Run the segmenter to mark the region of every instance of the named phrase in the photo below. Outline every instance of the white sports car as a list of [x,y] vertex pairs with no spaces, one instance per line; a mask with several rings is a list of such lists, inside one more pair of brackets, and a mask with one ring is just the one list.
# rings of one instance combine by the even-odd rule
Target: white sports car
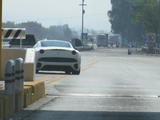
[[36,51],[36,72],[39,72],[39,70],[54,71],[65,71],[66,74],[80,74],[81,64],[81,59],[80,52],[74,49],[70,42],[59,40],[42,40],[38,42],[37,42],[34,47]]

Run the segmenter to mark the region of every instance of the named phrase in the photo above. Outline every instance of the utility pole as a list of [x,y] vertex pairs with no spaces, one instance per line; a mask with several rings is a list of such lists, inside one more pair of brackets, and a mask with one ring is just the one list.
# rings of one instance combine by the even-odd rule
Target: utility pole
[[0,79],[2,79],[2,0],[0,0]]
[[84,0],[82,0],[82,4],[79,5],[82,6],[82,28],[81,35],[82,45],[84,42],[84,36],[83,38],[84,30],[84,17],[85,11],[84,6],[88,5],[84,3]]

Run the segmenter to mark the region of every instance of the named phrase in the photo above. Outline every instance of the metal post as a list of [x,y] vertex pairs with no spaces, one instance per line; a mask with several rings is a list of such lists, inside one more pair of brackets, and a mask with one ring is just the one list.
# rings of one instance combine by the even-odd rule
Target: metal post
[[82,44],[84,42],[83,40],[83,36],[84,30],[83,32],[84,28],[84,0],[82,0],[82,35],[81,33]]
[[23,78],[23,59],[21,58],[19,58],[15,60],[15,75],[16,83],[15,81],[16,85],[16,93],[15,104],[15,108],[16,112],[18,112],[23,109],[23,102],[24,98],[23,95],[24,97],[23,90],[24,81]]
[[2,71],[2,0],[0,0],[0,79],[2,79],[2,73],[1,75]]
[[15,62],[13,60],[9,60],[6,65],[5,68],[5,93],[9,95],[11,98],[12,105],[11,103],[12,106],[11,107],[12,114],[13,113],[15,112]]
[[22,39],[20,39],[20,48],[22,48]]
[[23,81],[24,83],[23,78],[23,59],[21,58],[19,58],[15,60],[15,71],[16,85],[16,90],[19,92],[23,90]]
[[84,42],[84,36],[83,38],[84,30],[84,16],[85,12],[84,7],[85,6],[88,4],[84,4],[84,0],[82,0],[82,4],[80,4],[82,7],[82,28],[81,35],[82,45]]

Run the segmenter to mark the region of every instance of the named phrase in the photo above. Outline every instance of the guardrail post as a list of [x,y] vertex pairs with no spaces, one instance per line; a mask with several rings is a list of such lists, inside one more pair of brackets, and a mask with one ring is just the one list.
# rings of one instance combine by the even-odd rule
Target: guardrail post
[[24,70],[23,72],[23,59],[21,58],[19,58],[15,60],[15,75],[16,83],[15,81],[16,85],[16,96],[15,100],[16,98],[15,102],[16,108],[15,107],[17,113],[19,111],[22,110],[23,106],[23,101],[24,97],[23,96],[23,90],[24,82],[23,78],[24,80],[23,74]]
[[11,97],[11,112],[14,113],[15,111],[15,62],[13,60],[9,60],[6,64],[5,71],[5,93]]

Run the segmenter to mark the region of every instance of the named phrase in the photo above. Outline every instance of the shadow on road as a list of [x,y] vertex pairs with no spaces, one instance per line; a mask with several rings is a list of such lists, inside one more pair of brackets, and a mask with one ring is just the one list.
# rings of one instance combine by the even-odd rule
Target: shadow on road
[[22,111],[25,113],[22,113],[23,117],[16,117],[12,119],[15,120],[19,120],[17,119],[26,120],[160,120],[160,113],[152,112],[101,112],[83,111],[47,111],[39,110],[37,111]]

